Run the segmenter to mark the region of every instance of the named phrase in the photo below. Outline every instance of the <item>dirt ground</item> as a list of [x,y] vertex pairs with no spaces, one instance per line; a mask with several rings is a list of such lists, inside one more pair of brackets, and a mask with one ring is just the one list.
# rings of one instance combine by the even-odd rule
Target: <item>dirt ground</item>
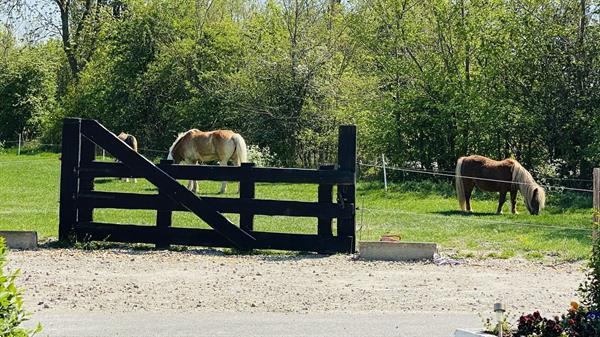
[[319,255],[226,255],[217,250],[161,251],[143,251],[116,249],[90,251],[71,249],[40,249],[33,251],[11,251],[8,256],[10,269],[21,268],[22,274],[17,281],[18,286],[24,288],[25,308],[31,312],[49,311],[156,312],[435,312],[490,312],[494,302],[503,301],[512,316],[539,309],[543,314],[561,313],[567,309],[571,300],[577,299],[576,289],[584,278],[584,262],[552,265],[520,260],[462,260],[460,265],[452,266],[421,262],[410,263],[361,261],[346,255],[323,256]]

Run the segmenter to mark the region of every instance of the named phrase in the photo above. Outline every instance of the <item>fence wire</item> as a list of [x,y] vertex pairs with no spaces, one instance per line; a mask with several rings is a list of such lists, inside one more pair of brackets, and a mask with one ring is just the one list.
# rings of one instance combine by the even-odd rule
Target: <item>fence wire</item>
[[[409,168],[405,168],[390,166],[385,165],[385,169],[388,170],[399,171],[437,176],[454,177],[469,178],[469,179],[495,182],[508,183],[518,185],[524,185],[535,186],[536,184],[516,182],[496,179],[484,178],[469,176],[459,175],[447,173],[441,173],[434,171],[422,170]],[[537,185],[548,188],[553,189],[567,190],[583,192],[589,193],[593,193],[593,190],[589,189],[573,188],[562,186],[542,184],[537,184]],[[380,168],[383,169],[383,165],[373,164],[369,164],[359,163],[360,166]]]

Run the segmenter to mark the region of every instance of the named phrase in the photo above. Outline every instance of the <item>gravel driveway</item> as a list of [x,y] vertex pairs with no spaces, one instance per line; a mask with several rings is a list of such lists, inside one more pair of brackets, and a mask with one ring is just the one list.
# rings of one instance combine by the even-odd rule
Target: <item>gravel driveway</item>
[[428,263],[367,262],[345,255],[324,256],[320,255],[226,255],[217,250],[163,251],[142,251],[115,249],[90,251],[70,249],[42,249],[34,251],[10,251],[9,256],[9,268],[20,268],[23,274],[16,283],[25,289],[25,308],[32,312],[97,312],[114,313],[143,312],[265,312],[288,313],[329,312],[413,313],[418,312],[489,312],[495,301],[502,300],[512,315],[539,310],[544,314],[564,313],[571,300],[576,299],[576,289],[584,277],[584,263],[566,263],[555,266],[520,260],[464,260],[459,266],[439,265]]

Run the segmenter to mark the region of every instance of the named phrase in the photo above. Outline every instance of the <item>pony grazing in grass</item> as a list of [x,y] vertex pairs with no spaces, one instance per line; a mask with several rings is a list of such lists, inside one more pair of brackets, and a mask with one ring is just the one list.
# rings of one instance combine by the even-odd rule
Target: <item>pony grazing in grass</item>
[[524,198],[525,204],[530,214],[537,215],[544,208],[545,202],[545,190],[535,182],[531,174],[515,160],[507,159],[500,161],[496,161],[482,156],[474,155],[475,156],[462,157],[458,159],[455,172],[456,176],[456,191],[460,206],[463,211],[472,212],[470,200],[473,189],[475,186],[484,191],[500,193],[499,203],[496,214],[501,214],[503,205],[506,200],[506,194],[510,191],[511,203],[511,212],[517,215],[516,203],[517,191],[520,191]]
[[[173,160],[175,164],[182,163],[193,164],[202,163],[213,160],[217,160],[221,166],[227,166],[231,159],[237,167],[243,162],[247,162],[247,149],[245,141],[240,134],[234,132],[229,130],[219,130],[204,132],[196,129],[192,129],[184,133],[180,133],[170,148],[167,159]],[[196,180],[190,180],[187,188],[197,193],[198,187]],[[225,193],[226,187],[226,181],[223,181],[220,191],[221,194]]]
[[[121,132],[117,137],[124,142],[131,148],[136,152],[138,152],[138,143],[136,137],[130,134],[124,133],[126,132]],[[134,183],[137,182],[137,178],[133,178]],[[124,178],[127,183],[130,179],[128,178]]]

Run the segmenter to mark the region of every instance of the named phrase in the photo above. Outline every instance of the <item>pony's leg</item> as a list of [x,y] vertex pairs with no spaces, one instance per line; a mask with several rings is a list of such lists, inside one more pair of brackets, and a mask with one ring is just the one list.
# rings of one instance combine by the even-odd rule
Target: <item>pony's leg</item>
[[[227,181],[223,181],[220,189],[219,194],[224,194],[226,190]],[[227,160],[221,160],[219,163],[220,166],[227,166],[228,164]]]
[[471,181],[465,181],[464,184],[464,189],[466,205],[466,210],[467,212],[471,212],[473,211],[471,205],[470,200],[474,187],[475,187],[473,182]]
[[517,207],[516,209],[517,190],[512,190],[510,191],[511,205],[511,212],[514,214],[518,214]]
[[506,197],[507,191],[500,191],[499,203],[498,206],[496,214],[502,214],[502,208],[506,200]]

